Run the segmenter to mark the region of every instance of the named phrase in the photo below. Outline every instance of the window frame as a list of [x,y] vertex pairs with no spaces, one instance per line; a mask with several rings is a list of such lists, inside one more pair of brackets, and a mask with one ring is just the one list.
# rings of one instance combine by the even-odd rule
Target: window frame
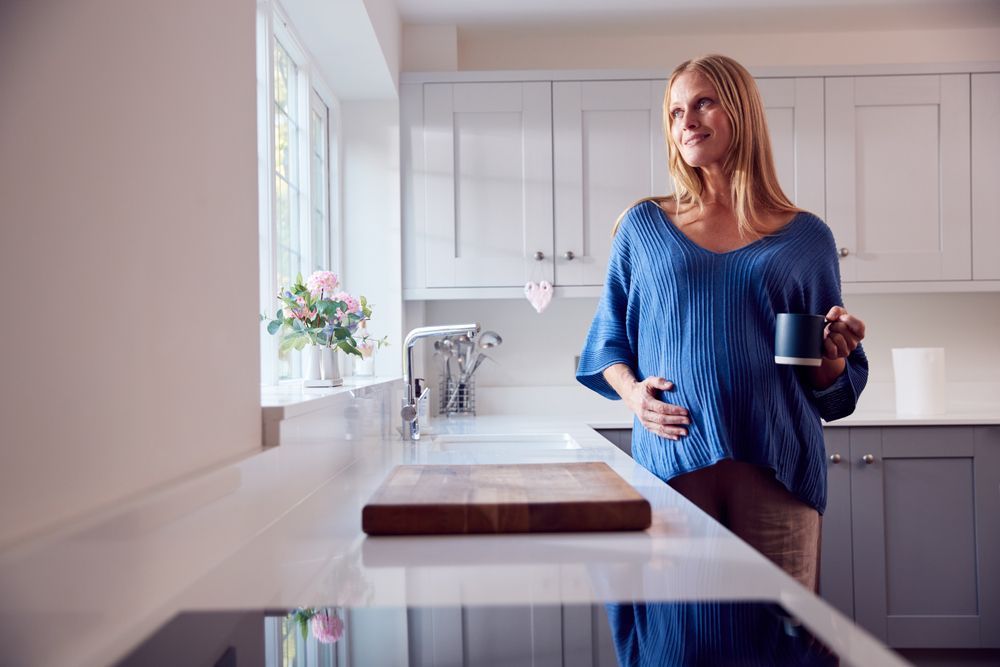
[[[274,43],[280,44],[295,63],[297,70],[297,124],[299,129],[297,145],[299,239],[302,250],[304,277],[312,261],[312,172],[311,113],[316,103],[322,103],[326,110],[326,218],[323,255],[327,269],[336,271],[341,264],[340,219],[340,104],[323,77],[315,60],[303,45],[286,13],[277,1],[259,0],[257,7],[257,36],[258,190],[259,220],[260,311],[269,317],[276,310],[277,278],[277,198],[275,194],[276,169],[274,143],[275,104],[274,97]],[[261,345],[260,366],[262,386],[297,383],[298,377],[279,379],[278,337],[266,333],[266,319],[260,326]],[[292,369],[301,369],[300,364],[295,363]]]

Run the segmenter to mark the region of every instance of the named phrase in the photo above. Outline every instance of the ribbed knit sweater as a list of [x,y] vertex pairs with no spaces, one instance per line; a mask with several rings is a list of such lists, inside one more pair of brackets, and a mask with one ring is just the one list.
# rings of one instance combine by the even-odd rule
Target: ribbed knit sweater
[[868,363],[861,345],[846,359],[846,370],[830,387],[818,392],[807,385],[794,366],[774,363],[775,316],[779,312],[825,314],[835,305],[842,305],[838,259],[833,236],[826,224],[816,216],[802,211],[776,233],[729,252],[715,253],[695,244],[674,225],[654,201],[642,201],[627,211],[614,239],[603,294],[583,348],[577,373],[577,381],[611,399],[620,399],[601,373],[618,362],[629,365],[638,380],[660,375],[675,385],[659,399],[687,408],[691,420],[687,435],[674,442],[644,429],[637,416],[633,423],[632,452],[637,461],[664,481],[729,458],[772,468],[778,481],[798,497],[822,513],[826,503],[826,469],[821,418],[830,421],[851,414],[867,381]]
[[768,667],[790,665],[801,667],[831,667],[838,664],[837,658],[823,647],[801,625],[793,625],[790,618],[778,604],[747,601],[701,601],[695,602],[608,604],[606,610],[619,665],[630,667],[660,667],[668,665],[738,665],[742,667]]

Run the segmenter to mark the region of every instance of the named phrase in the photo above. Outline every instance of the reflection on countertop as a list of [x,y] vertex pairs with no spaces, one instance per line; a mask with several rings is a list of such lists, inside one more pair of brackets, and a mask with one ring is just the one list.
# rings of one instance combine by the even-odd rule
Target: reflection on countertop
[[317,667],[321,665],[357,665],[367,667],[406,665],[413,667],[448,665],[591,665],[595,667],[683,665],[770,667],[838,665],[838,657],[778,603],[751,600],[656,603],[611,603],[604,605],[545,605],[381,608],[349,607],[300,607],[286,611],[278,609],[184,612],[171,619],[121,661],[117,667],[147,667],[157,665],[238,665],[245,667]]

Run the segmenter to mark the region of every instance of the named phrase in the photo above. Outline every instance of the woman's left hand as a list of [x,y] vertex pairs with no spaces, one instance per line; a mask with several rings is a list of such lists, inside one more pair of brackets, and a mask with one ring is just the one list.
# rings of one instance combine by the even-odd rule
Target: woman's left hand
[[828,311],[825,317],[828,321],[833,321],[826,328],[824,335],[823,350],[824,359],[835,360],[848,357],[858,346],[865,334],[865,323],[842,307],[835,306]]

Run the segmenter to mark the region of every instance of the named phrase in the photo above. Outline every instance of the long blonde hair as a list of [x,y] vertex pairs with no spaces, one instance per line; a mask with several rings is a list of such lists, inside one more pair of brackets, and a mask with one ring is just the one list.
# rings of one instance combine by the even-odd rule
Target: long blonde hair
[[[800,211],[783,193],[777,178],[763,103],[755,81],[746,69],[732,58],[715,53],[686,61],[678,66],[671,74],[663,102],[663,126],[668,155],[668,168],[674,183],[674,199],[678,213],[697,207],[700,215],[704,212],[703,194],[705,186],[700,169],[686,164],[672,138],[671,127],[673,120],[669,111],[670,94],[673,84],[680,75],[689,72],[699,72],[712,83],[732,127],[732,141],[722,167],[731,180],[731,206],[736,215],[740,236],[760,237],[761,233],[753,223],[760,212],[788,213]],[[636,203],[649,200],[660,202],[667,201],[670,197],[643,198]],[[622,212],[614,226],[612,234],[616,232],[626,212]]]

